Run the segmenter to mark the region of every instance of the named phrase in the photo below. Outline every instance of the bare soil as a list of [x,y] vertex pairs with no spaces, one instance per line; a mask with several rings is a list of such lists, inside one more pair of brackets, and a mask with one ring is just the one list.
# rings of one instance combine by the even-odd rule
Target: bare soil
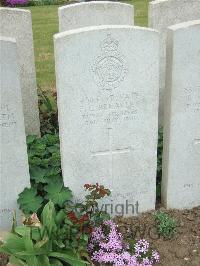
[[141,214],[137,217],[126,218],[118,217],[114,219],[118,224],[120,229],[126,240],[131,238],[138,239],[143,238],[149,241],[151,245],[152,249],[156,249],[159,253],[161,259],[158,265],[167,266],[200,266],[200,206],[195,208],[191,210],[167,210],[162,207],[158,207],[158,209],[165,212],[175,219],[177,223],[177,232],[171,239],[167,239],[157,233],[156,224],[153,213],[154,215],[155,211]]

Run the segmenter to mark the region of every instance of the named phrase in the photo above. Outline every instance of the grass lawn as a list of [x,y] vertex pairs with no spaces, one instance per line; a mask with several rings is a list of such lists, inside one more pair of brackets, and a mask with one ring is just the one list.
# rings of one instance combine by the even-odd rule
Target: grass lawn
[[[28,8],[32,13],[33,32],[35,52],[36,67],[37,79],[38,86],[45,90],[50,89],[55,86],[55,71],[54,66],[53,43],[53,35],[58,32],[58,6],[53,5],[51,6],[37,6]],[[126,1],[126,2],[134,4],[135,10],[135,24],[142,26],[147,26],[147,18],[148,0],[134,0],[130,1]]]

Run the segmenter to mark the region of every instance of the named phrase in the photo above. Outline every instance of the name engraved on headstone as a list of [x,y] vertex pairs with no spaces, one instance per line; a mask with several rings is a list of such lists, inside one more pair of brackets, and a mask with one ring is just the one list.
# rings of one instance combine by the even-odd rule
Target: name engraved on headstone
[[90,125],[102,123],[109,125],[113,123],[119,123],[126,121],[132,121],[135,119],[138,112],[138,104],[140,100],[139,94],[136,92],[132,92],[130,93],[120,93],[116,95],[112,94],[106,95],[100,95],[96,97],[89,97],[85,96],[81,98],[80,103],[80,110],[84,125]]
[[200,183],[195,184],[193,183],[187,183],[182,186],[187,189],[200,188]]
[[2,104],[0,107],[0,126],[3,127],[11,127],[15,125],[16,125],[16,121],[14,112],[13,112],[7,104]]
[[119,49],[119,41],[112,38],[111,34],[107,34],[107,38],[103,40],[100,45],[101,49],[101,54],[95,59],[93,64],[92,67],[92,71],[94,75],[94,80],[97,85],[98,86],[102,89],[109,90],[111,90],[118,87],[124,79],[126,74],[128,70],[124,57],[120,54]]
[[200,112],[200,85],[196,87],[190,87],[184,88],[185,99],[186,105],[187,110],[188,110],[192,111],[191,110],[195,113]]
[[13,211],[7,208],[3,208],[5,209],[0,209],[0,214],[10,213],[14,212]]
[[114,194],[116,195],[112,198],[114,199],[118,199],[116,198],[120,197],[124,199],[131,198],[135,198],[137,201],[137,197],[141,196],[139,195],[144,195],[149,193],[149,192],[148,188],[143,187],[139,192],[137,189],[133,189],[133,192],[127,193],[123,193],[125,194],[119,193],[121,192]]

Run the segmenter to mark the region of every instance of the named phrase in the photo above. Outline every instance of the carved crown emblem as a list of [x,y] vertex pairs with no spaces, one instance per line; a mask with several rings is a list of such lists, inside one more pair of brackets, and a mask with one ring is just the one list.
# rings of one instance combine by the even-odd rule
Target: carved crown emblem
[[119,45],[119,42],[111,37],[111,34],[108,34],[106,39],[104,39],[101,45],[101,47],[102,51],[109,52],[113,52],[117,50]]
[[101,49],[101,53],[95,60],[92,67],[92,70],[94,74],[94,80],[97,85],[98,86],[102,89],[107,90],[111,90],[118,87],[120,84],[124,79],[127,72],[127,67],[124,65],[126,64],[124,58],[119,52],[119,41],[115,39],[110,35],[112,34],[107,34],[107,37],[102,41],[100,45]]

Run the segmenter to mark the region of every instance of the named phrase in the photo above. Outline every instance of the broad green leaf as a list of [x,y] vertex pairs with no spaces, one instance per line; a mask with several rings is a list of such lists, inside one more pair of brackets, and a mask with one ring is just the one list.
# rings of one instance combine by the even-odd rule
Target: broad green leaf
[[42,183],[47,183],[46,178],[46,177],[48,170],[40,167],[38,166],[34,166],[36,167],[31,167],[30,169],[30,173],[31,179],[34,179],[37,183],[41,182]]
[[34,168],[36,166],[42,166],[44,164],[42,159],[38,157],[33,157],[29,156],[29,160],[30,170],[33,166],[34,164]]
[[58,205],[61,207],[63,207],[64,203],[72,199],[72,193],[70,189],[65,187],[64,187],[63,183],[60,179],[56,179],[55,182],[52,182],[50,183],[44,188],[47,193],[48,194],[44,197],[47,199],[52,200],[53,203]]
[[15,233],[16,233],[21,236],[25,236],[29,231],[30,230],[27,226],[23,225],[21,226],[17,226],[15,229]]
[[42,138],[44,142],[45,142],[47,146],[56,145],[58,145],[59,141],[59,137],[58,134],[53,135],[51,134],[45,134]]
[[44,227],[48,232],[49,238],[53,230],[55,230],[56,226],[55,221],[55,209],[54,205],[52,201],[49,201],[45,206],[42,212],[41,217],[42,223]]
[[59,260],[55,259],[50,259],[50,265],[53,266],[63,266],[63,265]]
[[49,164],[55,167],[57,166],[57,167],[61,168],[61,158],[59,152],[55,153],[53,153],[51,158],[49,160]]
[[61,168],[56,166],[57,167],[53,166],[55,167],[48,167],[48,169],[47,169],[45,174],[47,175],[45,176],[55,176],[59,174],[60,172],[61,174]]
[[39,262],[36,256],[28,256],[26,259],[27,265],[30,266],[39,266]]
[[17,258],[13,255],[11,255],[9,259],[9,261],[12,265],[19,266],[27,266],[27,264],[23,261]]
[[7,238],[6,236],[6,240],[2,247],[3,249],[5,246],[5,250],[6,249],[12,252],[12,251],[17,252],[24,251],[25,249],[25,244],[22,238],[23,237],[21,237],[17,235],[12,233],[8,233]]
[[59,145],[55,146],[57,145],[52,145],[54,146],[47,147],[47,149],[50,153],[54,154],[52,153],[56,153],[56,155],[58,151],[59,153]]
[[25,258],[25,259],[30,256],[35,256],[44,255],[48,253],[46,249],[42,248],[38,248],[40,249],[35,249],[31,251],[25,251],[17,252],[14,254],[18,257]]
[[13,253],[7,248],[8,247],[4,245],[6,244],[0,246],[0,253],[4,253],[8,255],[11,255]]
[[66,253],[54,252],[50,252],[49,255],[51,257],[59,258],[61,260],[68,263],[72,266],[85,266],[86,264],[89,265],[89,263],[80,259],[79,259],[71,252],[67,252],[66,250]]
[[40,255],[39,257],[38,255],[39,266],[50,266],[50,264],[48,256],[44,255]]
[[38,227],[32,227],[31,233],[32,237],[33,240],[37,241],[37,242],[41,240],[41,235],[40,228]]
[[59,211],[56,216],[55,219],[57,225],[60,225],[64,220],[67,216],[67,214],[66,213],[63,209]]
[[23,192],[19,194],[19,197],[17,201],[20,206],[20,210],[21,208],[25,214],[28,214],[37,212],[42,205],[41,205],[43,201],[42,197],[41,197],[37,195],[37,191],[36,189],[32,187],[33,188],[25,188]]
[[27,227],[27,230],[26,230],[24,235],[22,239],[23,239],[25,246],[26,251],[31,252],[33,252],[34,248],[33,250],[33,243],[31,237],[31,228],[29,227]]
[[38,141],[38,142],[34,144],[34,149],[38,152],[44,152],[46,148],[46,145],[43,143]]
[[26,141],[28,145],[32,144],[37,138],[37,136],[33,135],[29,135],[28,137],[27,135]]

